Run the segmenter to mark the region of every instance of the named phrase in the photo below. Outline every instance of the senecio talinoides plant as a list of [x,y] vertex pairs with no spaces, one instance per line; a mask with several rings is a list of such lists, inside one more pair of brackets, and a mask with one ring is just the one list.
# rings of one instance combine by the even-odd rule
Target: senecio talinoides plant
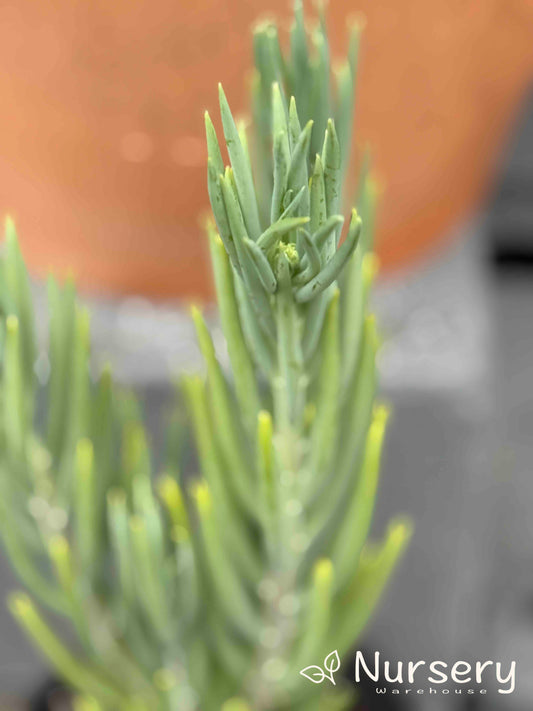
[[[333,673],[364,627],[411,533],[407,521],[392,522],[381,544],[367,543],[388,410],[375,404],[377,335],[374,318],[368,313],[368,293],[376,266],[371,252],[374,191],[366,170],[361,171],[356,205],[346,222],[341,208],[347,201],[358,30],[354,27],[347,61],[332,75],[324,19],[308,33],[298,4],[287,53],[281,50],[276,26],[269,22],[256,27],[251,151],[245,125],[235,122],[223,89],[219,87],[225,161],[213,124],[206,113],[209,194],[215,220],[208,228],[217,299],[230,367],[223,370],[200,310],[192,309],[206,373],[183,377],[182,388],[198,455],[198,475],[185,481],[172,445],[164,474],[153,482],[150,451],[136,400],[113,384],[108,367],[91,377],[89,315],[77,301],[72,283],[49,282],[49,343],[37,361],[30,290],[12,222],[8,221],[1,267],[2,355],[0,482],[0,523],[4,546],[27,592],[14,593],[8,601],[12,613],[75,694],[76,711],[308,711],[346,708],[352,702]],[[67,635],[67,642],[52,630],[55,626]]]

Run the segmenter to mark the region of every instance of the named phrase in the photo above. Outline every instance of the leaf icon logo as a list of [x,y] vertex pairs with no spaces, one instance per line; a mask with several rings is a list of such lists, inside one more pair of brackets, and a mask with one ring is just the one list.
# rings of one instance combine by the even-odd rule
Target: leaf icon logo
[[320,684],[326,676],[324,670],[320,667],[315,665],[311,665],[300,671],[300,674],[305,677],[312,682],[316,684]]
[[333,685],[335,685],[334,675],[339,669],[341,664],[339,655],[337,650],[335,650],[327,655],[324,661],[324,669],[317,665],[312,665],[307,667],[300,671],[300,674],[316,685],[323,682],[326,678],[330,680]]
[[329,672],[329,677],[334,685],[335,684],[333,676],[339,669],[341,664],[339,655],[336,649],[325,658],[324,663],[324,667],[327,672]]

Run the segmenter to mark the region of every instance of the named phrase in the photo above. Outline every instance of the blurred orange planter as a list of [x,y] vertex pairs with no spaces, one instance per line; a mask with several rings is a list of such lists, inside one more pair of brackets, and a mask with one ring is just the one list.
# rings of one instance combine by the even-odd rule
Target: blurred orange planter
[[[37,273],[74,271],[81,283],[92,289],[166,296],[207,295],[209,275],[198,215],[207,208],[202,111],[207,108],[216,113],[216,82],[222,79],[233,107],[247,108],[244,77],[251,63],[250,23],[267,11],[289,18],[288,0],[197,0],[193,3],[168,0],[104,0],[40,3],[18,0],[0,7],[0,92],[4,100],[0,120],[0,208],[15,215],[29,264]],[[357,123],[359,141],[373,145],[376,167],[387,188],[380,219],[379,249],[386,267],[392,268],[428,251],[454,221],[476,206],[486,186],[500,145],[533,72],[533,3],[529,0],[448,0],[442,3],[361,0],[357,2],[332,3],[329,14],[334,47],[345,48],[345,16],[359,10],[368,17],[362,55]]]

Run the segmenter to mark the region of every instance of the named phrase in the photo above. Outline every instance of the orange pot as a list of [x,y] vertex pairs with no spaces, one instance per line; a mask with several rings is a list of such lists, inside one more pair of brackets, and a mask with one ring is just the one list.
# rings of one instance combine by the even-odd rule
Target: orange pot
[[[244,77],[251,63],[250,23],[267,10],[287,19],[290,15],[286,0],[195,0],[129,0],[39,3],[17,0],[0,7],[0,93],[4,99],[0,120],[0,154],[1,208],[15,214],[30,267],[37,273],[74,271],[82,285],[101,290],[171,296],[206,295],[210,278],[198,216],[207,206],[202,109],[216,113],[216,81],[222,80],[234,108],[247,107]],[[448,0],[442,3],[361,0],[356,3],[332,3],[329,14],[334,48],[345,48],[344,17],[356,9],[368,17],[361,63],[358,126],[358,139],[373,145],[376,167],[387,187],[381,214],[379,244],[385,266],[392,268],[429,250],[453,222],[478,204],[494,166],[495,156],[533,72],[533,5],[530,0]]]

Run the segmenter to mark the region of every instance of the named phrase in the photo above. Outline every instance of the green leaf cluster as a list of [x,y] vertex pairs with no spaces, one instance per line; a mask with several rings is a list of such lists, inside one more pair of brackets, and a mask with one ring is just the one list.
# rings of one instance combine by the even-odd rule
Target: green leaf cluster
[[[68,683],[78,692],[77,710],[275,711],[343,708],[346,694],[310,684],[298,672],[335,650],[344,655],[365,626],[411,534],[409,521],[394,520],[379,544],[368,543],[388,411],[376,402],[376,357],[379,341],[367,301],[377,262],[371,251],[375,191],[366,169],[361,172],[356,208],[344,226],[359,32],[353,29],[348,57],[332,77],[324,17],[310,32],[297,4],[288,53],[282,50],[275,24],[263,23],[254,32],[253,132],[249,141],[245,126],[235,120],[221,86],[219,92],[223,142],[206,113],[209,194],[214,216],[208,234],[220,319],[227,349],[228,368],[199,309],[192,310],[205,372],[181,378],[181,390],[198,455],[198,475],[186,479],[176,451],[180,433],[173,430],[164,474],[154,479],[148,439],[136,399],[114,385],[108,368],[95,374],[91,359],[89,314],[77,301],[72,283],[49,282],[49,342],[37,358],[29,282],[12,223],[8,221],[0,272],[2,378],[0,392],[0,527],[6,549],[28,593],[15,593],[8,603],[14,615]],[[53,631],[57,617],[70,621],[74,640],[68,645]],[[47,607],[53,619],[45,620],[40,606]]]

